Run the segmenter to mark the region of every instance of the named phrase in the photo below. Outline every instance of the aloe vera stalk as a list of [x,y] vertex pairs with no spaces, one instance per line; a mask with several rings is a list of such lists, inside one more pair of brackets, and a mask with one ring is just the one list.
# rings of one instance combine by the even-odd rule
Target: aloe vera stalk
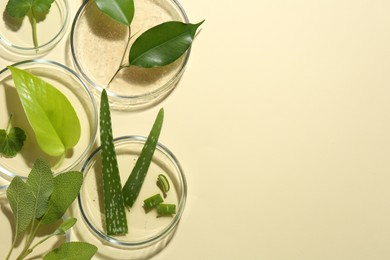
[[164,112],[163,108],[161,108],[155,120],[154,124],[152,128],[141,152],[131,173],[122,190],[124,199],[125,205],[129,207],[132,207],[139,194],[141,188],[148,170],[153,157],[154,152],[159,138],[163,122],[164,116]]
[[144,200],[144,208],[146,212],[148,212],[154,208],[159,204],[163,202],[163,200],[162,196],[158,193]]
[[106,231],[108,235],[119,235],[126,234],[128,230],[125,209],[121,187],[121,183],[116,155],[113,140],[110,111],[107,94],[105,90],[103,90],[101,95],[100,116],[100,129],[101,149],[103,184],[103,198],[105,215]]
[[173,216],[171,215],[176,214],[176,205],[174,204],[165,204],[161,203],[156,206],[158,216]]

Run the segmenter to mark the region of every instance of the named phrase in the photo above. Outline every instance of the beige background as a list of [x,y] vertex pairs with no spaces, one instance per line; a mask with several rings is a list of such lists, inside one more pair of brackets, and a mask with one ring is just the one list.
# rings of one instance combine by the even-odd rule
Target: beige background
[[[390,42],[390,2],[383,0],[293,0],[260,0],[232,1],[180,0],[191,21],[196,22],[207,19],[194,43],[188,68],[179,86],[171,96],[158,106],[141,113],[114,113],[114,135],[136,134],[145,135],[159,108],[163,106],[167,114],[161,139],[177,156],[185,170],[189,187],[187,207],[176,235],[166,249],[153,259],[160,260],[227,259],[302,260],[390,260]],[[70,26],[64,41],[45,57],[69,64],[68,41]],[[71,1],[73,15],[81,1]],[[2,59],[0,63],[1,67],[13,62]]]

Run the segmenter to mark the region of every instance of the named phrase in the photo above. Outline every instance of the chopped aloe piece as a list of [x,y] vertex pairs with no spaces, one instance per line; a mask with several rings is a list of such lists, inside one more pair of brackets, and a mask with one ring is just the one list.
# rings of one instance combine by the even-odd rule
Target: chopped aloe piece
[[146,212],[148,212],[152,209],[154,208],[159,204],[163,202],[163,200],[162,196],[158,193],[144,200],[144,208]]
[[170,187],[169,181],[168,180],[166,176],[162,174],[159,174],[157,179],[157,183],[156,183],[158,187],[159,187],[163,194],[164,198],[168,197],[167,196],[167,192],[169,191]]
[[103,186],[103,197],[105,216],[106,230],[108,235],[119,235],[126,234],[128,231],[125,209],[121,187],[121,183],[115,149],[114,147],[111,123],[111,117],[107,94],[105,90],[103,90],[101,95],[100,116],[100,129],[101,149]]
[[174,204],[161,204],[163,203],[159,204],[156,207],[158,215],[159,216],[173,216],[171,215],[176,214],[176,205]]
[[164,112],[163,108],[161,108],[156,118],[153,126],[146,141],[133,169],[131,173],[122,190],[125,203],[127,206],[132,207],[139,194],[141,188],[148,170],[153,157],[154,152],[156,147],[161,130],[163,122],[164,116]]

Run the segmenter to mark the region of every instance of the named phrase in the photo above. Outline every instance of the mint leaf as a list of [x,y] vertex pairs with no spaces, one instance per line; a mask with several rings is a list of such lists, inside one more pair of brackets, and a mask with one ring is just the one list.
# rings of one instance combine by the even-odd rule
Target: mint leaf
[[113,139],[111,123],[111,118],[108,97],[104,88],[101,95],[100,116],[100,127],[101,149],[102,170],[103,188],[103,202],[105,215],[106,231],[108,235],[115,235],[126,234],[128,230],[126,215],[123,198],[121,187],[121,183],[119,171]]
[[62,173],[54,177],[54,187],[52,195],[50,196],[48,210],[42,218],[42,223],[49,224],[54,222],[60,219],[64,215],[66,211],[73,202],[78,195],[82,184],[83,178],[82,173],[75,171],[68,172]]
[[25,231],[30,224],[34,216],[34,209],[33,194],[30,186],[25,183],[19,176],[15,176],[12,180],[7,190],[7,197],[11,207],[14,216],[16,220],[16,233],[17,235]]
[[6,130],[0,129],[0,154],[4,155],[6,157],[14,157],[22,149],[24,142],[26,139],[26,135],[24,131],[21,128],[17,127],[13,127],[7,132]]
[[95,2],[98,8],[104,13],[113,19],[122,24],[129,26],[131,23],[133,19],[134,15],[134,4],[133,0],[95,0]]
[[82,242],[68,242],[64,243],[59,247],[53,250],[44,256],[43,260],[61,260],[65,259],[70,260],[87,260],[92,258],[93,256],[97,251],[97,247],[88,243]]
[[54,186],[53,175],[49,165],[42,159],[37,159],[35,162],[26,182],[30,187],[33,194],[34,210],[33,210],[35,218],[40,219],[43,215],[47,211],[49,198],[53,192]]
[[141,67],[148,68],[163,66],[171,63],[184,54],[191,45],[197,29],[203,22],[203,21],[197,24],[184,23],[176,21],[169,21],[156,26],[146,31],[137,38],[131,47],[129,54],[129,64]]
[[60,156],[64,155],[65,151],[75,146],[79,141],[81,133],[81,128],[78,116],[72,105],[65,95],[52,85],[38,77],[26,71],[8,65],[8,68],[12,74],[15,86],[30,124],[34,131],[38,143],[41,149],[50,156]]

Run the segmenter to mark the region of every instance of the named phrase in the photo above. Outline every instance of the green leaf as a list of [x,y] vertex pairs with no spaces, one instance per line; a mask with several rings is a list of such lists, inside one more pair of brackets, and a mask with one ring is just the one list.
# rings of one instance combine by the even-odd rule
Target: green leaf
[[54,0],[9,0],[6,6],[6,11],[9,15],[13,17],[22,18],[31,10],[35,13],[47,13],[49,10]]
[[109,104],[107,94],[104,88],[101,95],[100,116],[100,128],[101,150],[102,168],[103,190],[103,199],[105,215],[106,231],[108,235],[115,235],[126,234],[128,230],[123,196],[121,188],[121,183],[119,171],[113,139],[111,123],[111,118]]
[[146,141],[133,169],[131,173],[122,190],[125,203],[127,206],[132,207],[135,201],[138,196],[145,178],[153,157],[154,152],[159,138],[162,127],[164,116],[164,112],[163,108],[161,108],[156,118],[153,126]]
[[48,202],[54,188],[53,174],[47,162],[42,159],[37,159],[34,164],[32,169],[27,179],[26,184],[29,185],[33,194],[33,199],[34,207],[33,211],[34,215],[37,219],[41,218],[48,208]]
[[17,176],[12,179],[12,180],[7,190],[7,197],[16,220],[16,233],[17,235],[25,231],[30,224],[34,216],[34,204],[32,198],[33,198],[33,194],[30,187],[19,177]]
[[13,127],[9,130],[8,134],[6,130],[0,129],[0,154],[2,154],[7,157],[13,157],[22,149],[24,142],[26,139],[26,135],[24,131],[21,128],[17,127]]
[[133,19],[134,15],[134,4],[133,0],[95,0],[97,7],[104,13],[113,19],[122,24],[129,26],[131,23]]
[[156,26],[146,31],[137,38],[130,49],[129,58],[129,64],[141,67],[148,68],[162,66],[172,63],[174,61],[184,54],[191,45],[197,29],[203,22],[203,21],[197,24],[184,23],[175,21],[169,21]]
[[63,259],[70,260],[87,260],[92,258],[97,251],[97,247],[88,243],[82,242],[68,242],[64,243],[59,247],[53,250],[46,255],[44,256],[43,260],[65,260]]
[[70,149],[76,145],[80,138],[81,130],[79,119],[73,107],[64,94],[50,84],[26,71],[8,65],[8,69],[11,71],[17,91],[30,124],[34,131],[38,143],[42,150],[49,155],[54,156],[61,156],[65,153],[66,149]]
[[69,207],[73,202],[77,196],[80,190],[82,184],[83,178],[81,172],[73,171],[69,172],[62,173],[54,177],[54,187],[53,192],[49,200],[48,210],[42,218],[42,223],[49,224],[54,222],[60,219],[64,214]]
[[67,231],[74,226],[77,221],[77,219],[73,217],[66,219],[54,232],[53,234],[56,235],[62,235],[66,233],[66,231]]

